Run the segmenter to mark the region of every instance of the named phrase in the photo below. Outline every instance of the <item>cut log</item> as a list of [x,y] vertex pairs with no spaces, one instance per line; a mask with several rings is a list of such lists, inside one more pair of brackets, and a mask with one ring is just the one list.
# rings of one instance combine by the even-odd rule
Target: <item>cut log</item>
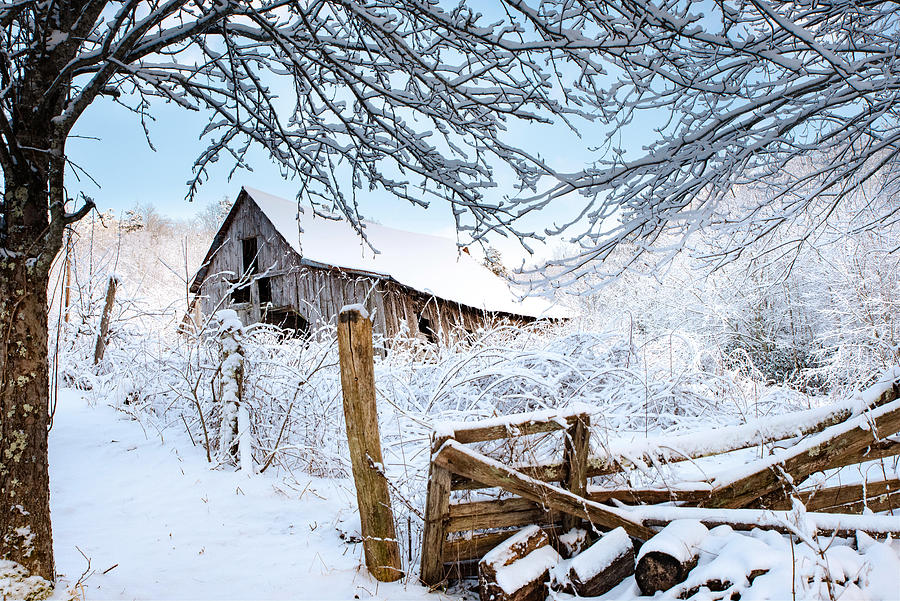
[[547,596],[546,583],[549,577],[549,570],[561,560],[560,556],[550,545],[550,538],[536,525],[524,529],[485,555],[479,563],[479,591],[481,601],[543,601]]
[[[458,538],[451,538],[444,543],[443,550],[443,560],[445,564],[456,564],[476,559],[480,559],[491,550],[516,534],[515,530],[506,530],[502,531],[482,533]],[[558,526],[545,526],[541,528],[551,538],[551,545],[557,548],[558,544]]]
[[559,536],[559,552],[567,559],[574,557],[582,552],[590,546],[590,539],[587,530],[579,528],[573,528]]
[[[618,528],[605,534],[590,547],[570,560],[559,565],[555,570],[555,578],[561,585],[562,591],[582,597],[590,597],[602,595],[616,586],[635,572],[635,559],[632,541],[624,529]],[[565,573],[561,575],[560,568],[565,568]]]
[[643,595],[652,595],[658,591],[665,591],[684,581],[692,569],[697,565],[700,546],[709,533],[707,528],[697,520],[679,520],[671,523],[658,534],[643,545],[638,556],[637,566],[635,570],[635,579]]
[[552,485],[534,479],[493,459],[466,447],[451,439],[445,443],[433,461],[455,473],[491,486],[496,486],[555,510],[572,515],[609,529],[613,529],[622,526],[630,535],[642,540],[647,540],[656,533],[630,517],[629,511],[601,505]]

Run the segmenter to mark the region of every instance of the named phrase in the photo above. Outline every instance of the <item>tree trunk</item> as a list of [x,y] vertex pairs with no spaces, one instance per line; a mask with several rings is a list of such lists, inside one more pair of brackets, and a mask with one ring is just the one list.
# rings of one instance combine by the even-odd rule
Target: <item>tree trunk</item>
[[51,582],[55,581],[50,518],[48,462],[49,386],[48,351],[47,272],[23,257],[7,256],[0,260],[0,321],[3,331],[0,337],[0,558],[19,563],[32,573]]
[[[48,334],[48,287],[51,264],[61,248],[65,223],[62,177],[64,167],[63,142],[52,140],[50,119],[29,118],[16,113],[16,121],[23,133],[21,163],[14,165],[4,162],[3,226],[0,230],[0,558],[20,564],[33,575],[55,584],[55,574],[50,516],[48,459],[49,395]],[[36,106],[40,97],[36,89],[29,89],[26,98]]]
[[[72,215],[66,212],[65,171],[65,143],[75,119],[60,120],[69,97],[71,81],[62,71],[76,54],[106,3],[55,2],[40,6],[32,18],[11,21],[29,50],[16,60],[23,61],[13,74],[4,72],[8,103],[3,109],[0,165],[3,171],[4,193],[0,210],[0,400],[0,559],[16,562],[33,575],[55,583],[50,517],[48,459],[49,392],[47,292],[51,265],[62,245],[64,228],[84,216],[95,205],[88,199]],[[71,32],[61,41],[58,32]],[[91,100],[97,92],[84,97]]]

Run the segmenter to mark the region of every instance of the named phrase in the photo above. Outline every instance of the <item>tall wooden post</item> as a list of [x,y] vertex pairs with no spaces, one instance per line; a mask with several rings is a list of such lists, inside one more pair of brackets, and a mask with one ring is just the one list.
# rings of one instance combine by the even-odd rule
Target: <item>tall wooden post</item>
[[[568,428],[565,433],[564,454],[564,462],[566,467],[565,488],[578,496],[586,496],[587,484],[587,467],[590,448],[589,444],[590,436],[590,416],[586,414],[580,414],[573,425]],[[578,526],[581,520],[566,513],[563,517],[563,529],[568,529]]]
[[372,342],[372,323],[362,307],[348,307],[340,312],[338,327],[338,343],[345,419],[353,474],[356,486],[366,564],[369,571],[377,580],[384,582],[395,581],[403,577],[400,553],[386,478],[384,472],[375,398],[373,349]]
[[94,360],[94,365],[100,362],[103,358],[105,352],[107,335],[116,293],[117,283],[117,276],[111,275],[109,279],[105,302],[95,347]]
[[70,299],[71,285],[71,253],[72,249],[71,238],[71,229],[67,228],[64,263],[65,267],[64,280],[64,319],[65,323],[69,322]]

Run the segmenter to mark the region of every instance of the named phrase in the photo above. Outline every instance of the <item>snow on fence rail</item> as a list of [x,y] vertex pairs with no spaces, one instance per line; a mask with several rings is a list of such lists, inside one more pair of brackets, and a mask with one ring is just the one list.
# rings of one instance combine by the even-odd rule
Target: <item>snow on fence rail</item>
[[[898,398],[894,385],[900,380],[900,367],[884,373],[875,384],[849,401],[815,409],[758,419],[742,425],[718,428],[700,437],[693,433],[671,436],[657,436],[635,441],[612,441],[608,446],[587,459],[587,477],[610,475],[638,466],[689,461],[791,439],[799,439],[821,432]],[[487,441],[497,438],[550,432],[564,428],[559,423],[580,412],[591,413],[592,408],[582,403],[566,410],[548,410],[490,419],[482,422],[439,424],[435,430],[435,437],[447,436],[464,443]],[[566,468],[563,462],[516,466],[521,471],[542,481],[560,481]],[[900,441],[887,440],[871,447],[869,459],[877,459],[900,454]],[[482,484],[457,476],[452,483],[453,491],[487,488]],[[495,438],[481,437],[490,432]]]
[[[900,533],[900,517],[875,518],[841,515],[860,511],[864,506],[877,511],[900,507],[900,480],[890,477],[879,481],[806,490],[793,488],[814,473],[900,454],[900,373],[893,369],[880,377],[879,382],[851,401],[826,408],[804,412],[792,423],[783,417],[764,419],[739,427],[718,429],[727,436],[696,436],[662,437],[629,444],[613,443],[596,455],[589,455],[590,412],[587,407],[529,413],[471,423],[438,425],[433,436],[420,570],[421,581],[433,587],[446,579],[470,576],[477,567],[474,561],[526,525],[540,524],[554,538],[583,521],[606,528],[623,526],[632,535],[646,540],[659,526],[683,517],[715,524],[727,523],[738,529],[758,525],[784,530],[792,495],[807,504],[807,510],[834,512],[812,514],[808,523],[815,529],[840,534],[861,529],[879,535]],[[739,468],[696,482],[679,482],[666,488],[601,488],[588,486],[590,477],[625,472],[643,464],[673,463],[717,455],[786,440],[791,445]],[[465,445],[563,431],[563,456],[560,462],[507,465]],[[511,498],[451,501],[452,492],[494,487],[516,495]],[[645,507],[632,509],[602,504],[611,501]],[[673,501],[685,506],[660,507],[655,504]]]

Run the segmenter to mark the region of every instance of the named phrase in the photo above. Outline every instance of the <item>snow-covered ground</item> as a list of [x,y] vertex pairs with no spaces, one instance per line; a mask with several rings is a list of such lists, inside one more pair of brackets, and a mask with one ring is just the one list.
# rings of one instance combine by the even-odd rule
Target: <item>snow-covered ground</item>
[[[50,437],[51,495],[57,570],[61,575],[54,599],[416,599],[434,601],[472,596],[469,587],[451,589],[451,596],[428,592],[411,577],[390,585],[375,582],[362,566],[359,524],[351,481],[306,477],[295,483],[268,474],[248,476],[232,469],[212,470],[201,448],[193,446],[186,433],[170,427],[161,433],[102,403],[90,404],[75,390],[61,392]],[[656,596],[671,598],[724,573],[744,599],[801,599],[836,598],[892,601],[900,598],[900,548],[897,543],[878,544],[863,536],[857,552],[844,541],[805,542],[792,548],[787,538],[772,532],[736,533],[723,526],[703,543],[700,566],[684,585]],[[632,576],[602,597],[607,600],[642,598]],[[769,573],[750,584],[741,578],[756,568]],[[572,599],[568,594],[554,594],[556,599]],[[694,599],[706,598],[702,589]]]
[[51,496],[57,571],[62,574],[54,598],[65,599],[75,592],[89,599],[427,599],[434,601],[444,598],[409,580],[387,585],[375,582],[361,566],[362,545],[342,540],[359,536],[359,522],[352,482],[309,478],[296,490],[265,474],[249,477],[233,471],[211,470],[200,447],[193,448],[188,437],[169,428],[162,437],[156,431],[144,431],[139,423],[105,405],[89,406],[75,390],[61,391],[50,436]]

